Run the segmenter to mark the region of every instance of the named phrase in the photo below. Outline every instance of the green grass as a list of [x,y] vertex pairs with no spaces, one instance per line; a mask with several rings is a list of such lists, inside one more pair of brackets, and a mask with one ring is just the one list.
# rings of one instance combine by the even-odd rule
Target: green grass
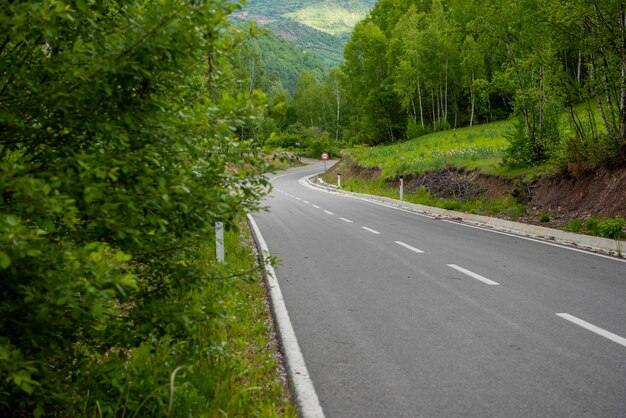
[[584,220],[578,219],[570,220],[566,226],[561,229],[572,232],[579,233],[607,238],[618,239],[622,239],[626,238],[626,234],[624,230],[626,226],[626,220],[620,217],[610,218],[605,218],[591,217]]
[[[76,411],[67,411],[67,416],[166,416],[170,417],[275,416],[297,417],[296,408],[281,380],[277,360],[277,350],[270,337],[273,332],[268,309],[265,303],[265,290],[247,227],[243,224],[240,232],[230,231],[225,235],[226,265],[216,266],[214,245],[207,243],[200,246],[201,259],[191,261],[209,276],[218,272],[218,277],[205,281],[190,293],[179,297],[187,310],[200,310],[205,319],[193,327],[185,339],[165,338],[149,342],[128,350],[121,348],[112,350],[95,361],[92,371],[96,376],[107,376],[107,384],[83,388],[89,399]],[[117,403],[100,403],[98,390],[120,391]]]
[[494,123],[434,133],[402,143],[378,147],[355,147],[344,152],[355,162],[364,167],[382,167],[382,178],[391,178],[411,173],[420,174],[430,170],[434,170],[449,166],[480,169],[485,172],[497,171],[504,151],[508,143],[505,136],[513,130],[513,123],[508,120]]
[[[437,132],[397,144],[375,147],[358,146],[344,151],[354,162],[364,167],[377,167],[382,169],[382,175],[384,179],[394,178],[400,175],[419,174],[448,166],[478,170],[484,173],[506,178],[525,177],[536,177],[554,171],[554,167],[549,164],[533,167],[510,167],[502,165],[502,158],[509,143],[505,137],[514,130],[514,121],[508,120],[452,130]],[[600,133],[604,132],[599,110],[594,103],[577,105],[576,110],[584,124],[589,125],[591,119],[595,119],[596,127]],[[574,135],[571,126],[569,112],[564,112],[561,119],[561,133],[563,138]]]
[[355,7],[347,8],[331,2],[320,2],[283,15],[294,20],[328,34],[336,36],[350,33],[354,27],[360,20],[364,18],[368,10],[368,6],[362,5]]

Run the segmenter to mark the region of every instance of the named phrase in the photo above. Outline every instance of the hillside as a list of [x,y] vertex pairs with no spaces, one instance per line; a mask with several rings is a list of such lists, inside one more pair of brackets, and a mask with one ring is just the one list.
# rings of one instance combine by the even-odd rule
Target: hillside
[[234,13],[233,18],[249,21],[254,21],[261,26],[269,29],[276,35],[306,50],[326,65],[330,67],[339,64],[343,59],[343,48],[355,24],[364,17],[374,4],[376,0],[284,0],[279,2],[271,0],[252,0],[238,13]]
[[[403,176],[405,201],[487,215],[596,235],[612,237],[616,234],[625,234],[626,196],[622,191],[626,188],[626,168],[595,166],[589,163],[569,163],[566,167],[547,163],[539,166],[514,168],[501,164],[505,149],[509,144],[507,138],[514,129],[513,121],[502,121],[433,133],[404,142],[374,147],[357,146],[343,151],[343,158],[325,177],[331,183],[337,174],[341,174],[343,187],[348,190],[397,198],[400,176]],[[566,115],[561,118],[566,122]]]
[[261,59],[266,76],[270,80],[277,80],[292,93],[295,88],[297,80],[301,72],[305,69],[315,75],[318,79],[322,79],[326,69],[323,63],[307,51],[301,49],[289,42],[276,36],[268,30],[262,32],[252,40],[251,44],[257,46],[261,53]]

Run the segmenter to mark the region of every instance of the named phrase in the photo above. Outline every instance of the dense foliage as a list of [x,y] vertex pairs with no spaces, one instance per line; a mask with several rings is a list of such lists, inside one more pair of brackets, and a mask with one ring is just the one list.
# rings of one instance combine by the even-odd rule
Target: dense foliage
[[[345,51],[346,90],[352,102],[357,103],[351,135],[361,142],[378,143],[419,136],[424,133],[514,116],[517,121],[517,130],[511,135],[506,160],[511,165],[534,165],[550,159],[558,162],[590,160],[597,163],[611,161],[624,162],[626,153],[626,8],[620,0],[555,1],[551,0],[379,0],[367,18],[357,25]],[[570,115],[570,126],[560,126],[560,116],[566,110]]]
[[252,89],[261,89],[269,93],[275,87],[286,88],[291,94],[295,89],[298,78],[303,71],[311,72],[319,79],[323,78],[327,69],[321,62],[305,51],[299,48],[290,42],[280,39],[267,30],[259,30],[257,34],[237,50],[238,58],[247,74],[242,76],[249,82]]
[[[209,239],[216,219],[231,225],[247,210],[255,209],[266,188],[264,180],[256,175],[264,169],[256,157],[258,146],[253,137],[232,136],[235,131],[262,113],[262,100],[255,91],[239,95],[229,52],[242,43],[244,38],[228,29],[225,21],[233,6],[221,0],[162,0],[157,7],[149,0],[48,0],[0,1],[0,293],[0,412],[3,416],[50,413],[72,403],[99,407],[131,390],[120,379],[121,370],[99,367],[97,376],[90,374],[93,366],[116,354],[166,337],[179,342],[195,332],[200,321],[213,315],[211,295],[196,295],[192,291],[216,274],[197,267],[198,241]],[[80,388],[87,382],[107,388],[93,393]],[[211,344],[210,340],[193,349],[202,352]]]

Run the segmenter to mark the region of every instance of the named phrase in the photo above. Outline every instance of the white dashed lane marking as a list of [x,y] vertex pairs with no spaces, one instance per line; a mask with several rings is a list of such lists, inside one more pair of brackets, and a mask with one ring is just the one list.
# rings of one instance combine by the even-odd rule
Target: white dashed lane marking
[[566,313],[557,313],[556,315],[589,331],[593,332],[610,340],[625,347],[626,347],[626,338],[620,336],[603,329],[574,316]]
[[496,282],[486,278],[480,275],[463,268],[453,264],[448,264],[448,268],[449,267],[458,271],[466,275],[482,282],[488,285],[498,285],[500,284]]
[[399,241],[395,241],[395,243],[409,250],[419,254],[423,254],[425,252],[412,246],[403,242]]

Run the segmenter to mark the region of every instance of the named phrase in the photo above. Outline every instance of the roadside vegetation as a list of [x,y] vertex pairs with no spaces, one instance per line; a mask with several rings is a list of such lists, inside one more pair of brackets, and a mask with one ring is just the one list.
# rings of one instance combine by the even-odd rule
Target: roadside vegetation
[[[188,316],[186,336],[166,335],[143,342],[134,347],[110,347],[106,353],[90,352],[88,359],[91,365],[86,367],[71,386],[65,385],[66,390],[71,389],[68,398],[53,409],[44,409],[44,415],[72,416],[164,416],[173,417],[206,416],[275,416],[296,417],[297,413],[289,391],[278,353],[262,276],[246,224],[242,222],[240,231],[233,230],[225,234],[225,265],[217,265],[215,259],[215,247],[213,243],[203,243],[193,250],[194,257],[179,261],[193,266],[207,278],[162,307],[160,316],[155,316],[155,326],[164,325],[161,318]],[[77,349],[91,351],[92,347],[77,341]]]
[[618,216],[613,218],[589,217],[585,219],[571,219],[566,226],[561,229],[571,232],[580,233],[607,238],[618,239],[622,239],[626,238],[626,234],[625,230],[626,224],[626,220],[622,217]]
[[[429,206],[481,215],[497,215],[506,217],[513,220],[517,219],[526,213],[526,207],[511,197],[506,197],[495,199],[487,199],[475,198],[471,199],[445,198],[433,196],[423,187],[421,187],[410,193],[404,193],[404,201]],[[399,197],[399,191],[397,186],[383,180],[366,180],[356,178],[342,179],[341,189],[349,191],[398,199]],[[336,177],[329,175],[321,176],[327,183],[336,184]]]
[[492,173],[498,171],[501,166],[501,161],[508,143],[506,138],[514,129],[512,121],[502,121],[493,123],[428,134],[402,143],[375,147],[359,146],[344,150],[345,155],[358,164],[364,167],[376,167],[382,169],[382,178],[387,179],[409,174],[419,175],[428,171],[440,169],[449,166],[474,169],[479,169],[486,173]]
[[[270,107],[264,94],[240,82],[241,62],[230,52],[247,40],[247,34],[229,24],[227,17],[236,5],[222,0],[195,1],[162,0],[157,8],[148,0],[68,1],[35,0],[0,3],[0,196],[0,416],[50,416],[129,417],[142,416],[296,416],[279,370],[261,277],[243,221],[247,213],[257,210],[269,187],[263,175],[272,166],[260,157],[262,144],[246,132]],[[227,264],[216,265],[212,243],[217,220],[227,228]]]

